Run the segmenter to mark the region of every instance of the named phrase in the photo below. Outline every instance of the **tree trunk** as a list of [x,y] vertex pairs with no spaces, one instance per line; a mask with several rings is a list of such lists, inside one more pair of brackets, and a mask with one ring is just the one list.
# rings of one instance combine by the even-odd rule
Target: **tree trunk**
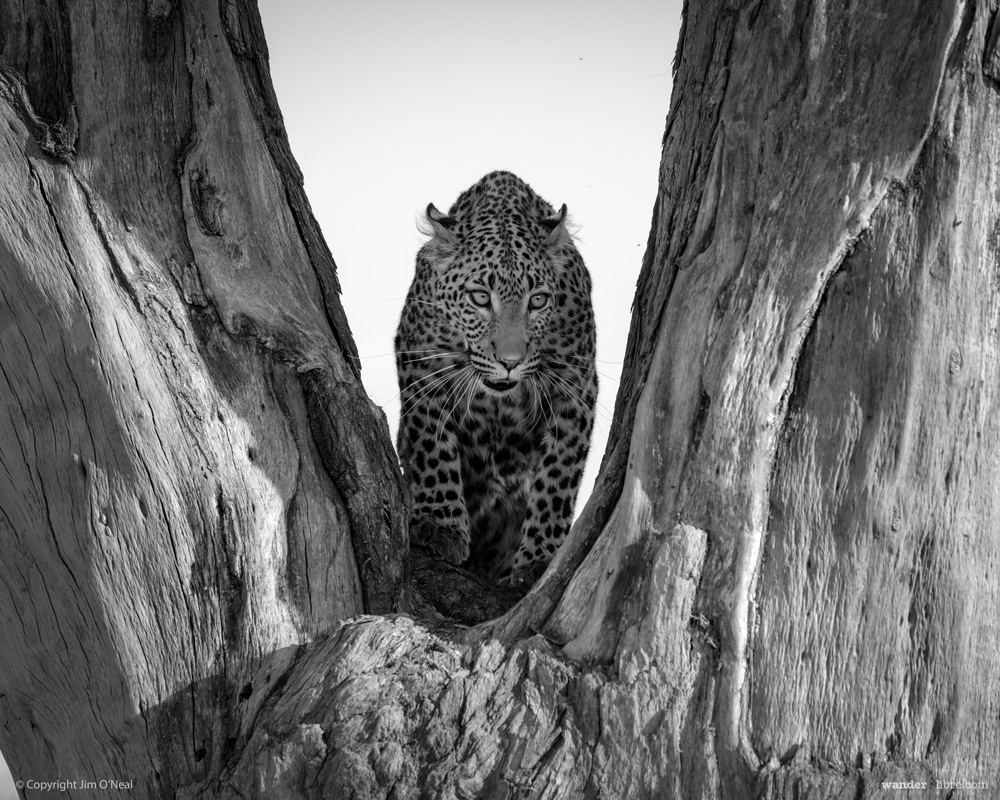
[[899,797],[885,782],[925,782],[927,798],[954,782],[1000,784],[1000,576],[1000,190],[1000,32],[996,0],[883,0],[864,4],[703,2],[687,4],[654,214],[608,451],[595,493],[545,577],[505,616],[469,629],[383,613],[426,608],[427,595],[408,556],[399,476],[384,420],[362,392],[332,262],[302,192],[271,89],[260,23],[252,4],[149,1],[141,14],[104,0],[0,5],[4,65],[0,80],[0,424],[0,746],[16,777],[135,781],[117,797],[567,797],[814,798]]
[[361,612],[393,609],[407,552],[399,477],[384,419],[361,389],[332,259],[310,211],[271,90],[260,24],[254,4],[148,2],[144,13],[116,2],[68,3],[0,4],[3,44],[0,206],[0,585],[2,749],[15,775],[26,779],[122,778],[136,783],[124,796],[170,796],[215,777],[233,757],[272,688],[284,683],[301,645]]

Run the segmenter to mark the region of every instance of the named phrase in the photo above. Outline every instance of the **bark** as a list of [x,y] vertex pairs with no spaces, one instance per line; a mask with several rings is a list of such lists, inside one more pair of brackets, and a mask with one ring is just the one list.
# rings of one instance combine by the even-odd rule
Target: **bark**
[[[460,583],[425,578],[441,566],[408,559],[399,481],[384,421],[360,389],[331,259],[312,218],[281,128],[256,11],[245,4],[147,3],[144,15],[97,1],[70,6],[52,0],[31,9],[4,3],[0,186],[0,543],[1,747],[16,776],[133,777],[132,797],[897,797],[882,781],[929,781],[915,796],[937,797],[936,780],[1000,782],[998,512],[1000,508],[1000,192],[1000,53],[996,2],[732,3],[710,0],[687,5],[656,200],[612,433],[598,486],[548,573],[510,612],[471,629],[455,625]],[[390,612],[424,611],[428,622]]]
[[331,630],[349,616],[394,608],[406,552],[399,479],[384,419],[361,390],[332,260],[315,224],[287,146],[267,73],[266,54],[255,7],[235,4],[149,2],[144,9],[112,2],[52,3],[0,5],[3,52],[0,152],[0,587],[2,749],[14,774],[28,780],[131,778],[138,796],[168,796],[219,772],[260,710],[261,686],[280,684],[298,645]]

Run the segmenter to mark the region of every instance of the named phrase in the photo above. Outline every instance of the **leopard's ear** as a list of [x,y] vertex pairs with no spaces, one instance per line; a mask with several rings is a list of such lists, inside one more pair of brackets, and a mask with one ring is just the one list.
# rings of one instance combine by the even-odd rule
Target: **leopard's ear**
[[453,229],[456,223],[456,218],[442,214],[432,203],[427,206],[426,213],[426,217],[431,227],[432,234],[446,242],[452,242],[457,238]]
[[545,246],[553,245],[561,239],[565,230],[565,222],[567,214],[567,205],[564,203],[556,214],[542,219],[541,224],[548,232],[543,242]]

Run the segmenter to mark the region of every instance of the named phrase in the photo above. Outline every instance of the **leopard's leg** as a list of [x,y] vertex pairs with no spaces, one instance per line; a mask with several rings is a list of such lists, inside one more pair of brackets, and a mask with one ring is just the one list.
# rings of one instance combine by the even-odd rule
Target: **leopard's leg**
[[400,455],[408,488],[411,507],[410,528],[414,543],[422,546],[453,564],[461,564],[469,558],[470,524],[463,493],[459,447],[456,434],[449,424],[439,396],[424,397],[419,403],[408,403],[407,393],[403,392],[404,412],[401,416],[399,436]]
[[572,522],[574,507],[589,447],[593,416],[592,408],[581,408],[579,403],[566,401],[556,412],[542,439],[542,454],[528,486],[526,515],[522,524],[518,547],[508,555],[500,572],[499,583],[506,585],[532,584],[545,568],[568,533]]

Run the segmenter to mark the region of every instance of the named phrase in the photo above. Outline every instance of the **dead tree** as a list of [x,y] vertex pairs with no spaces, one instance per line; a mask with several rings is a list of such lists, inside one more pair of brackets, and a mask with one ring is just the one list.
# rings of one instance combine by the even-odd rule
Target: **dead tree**
[[622,385],[600,481],[570,539],[540,582],[504,616],[466,629],[428,612],[427,564],[409,558],[398,472],[384,419],[363,393],[332,259],[309,209],[272,90],[261,26],[252,0],[19,3],[0,1],[0,608],[0,750],[22,780],[133,781],[108,797],[691,797],[898,797],[882,781],[968,781],[996,787],[1000,773],[1000,561],[1000,33],[996,0],[881,0],[852,4],[707,1],[687,4],[651,231],[637,293]]

